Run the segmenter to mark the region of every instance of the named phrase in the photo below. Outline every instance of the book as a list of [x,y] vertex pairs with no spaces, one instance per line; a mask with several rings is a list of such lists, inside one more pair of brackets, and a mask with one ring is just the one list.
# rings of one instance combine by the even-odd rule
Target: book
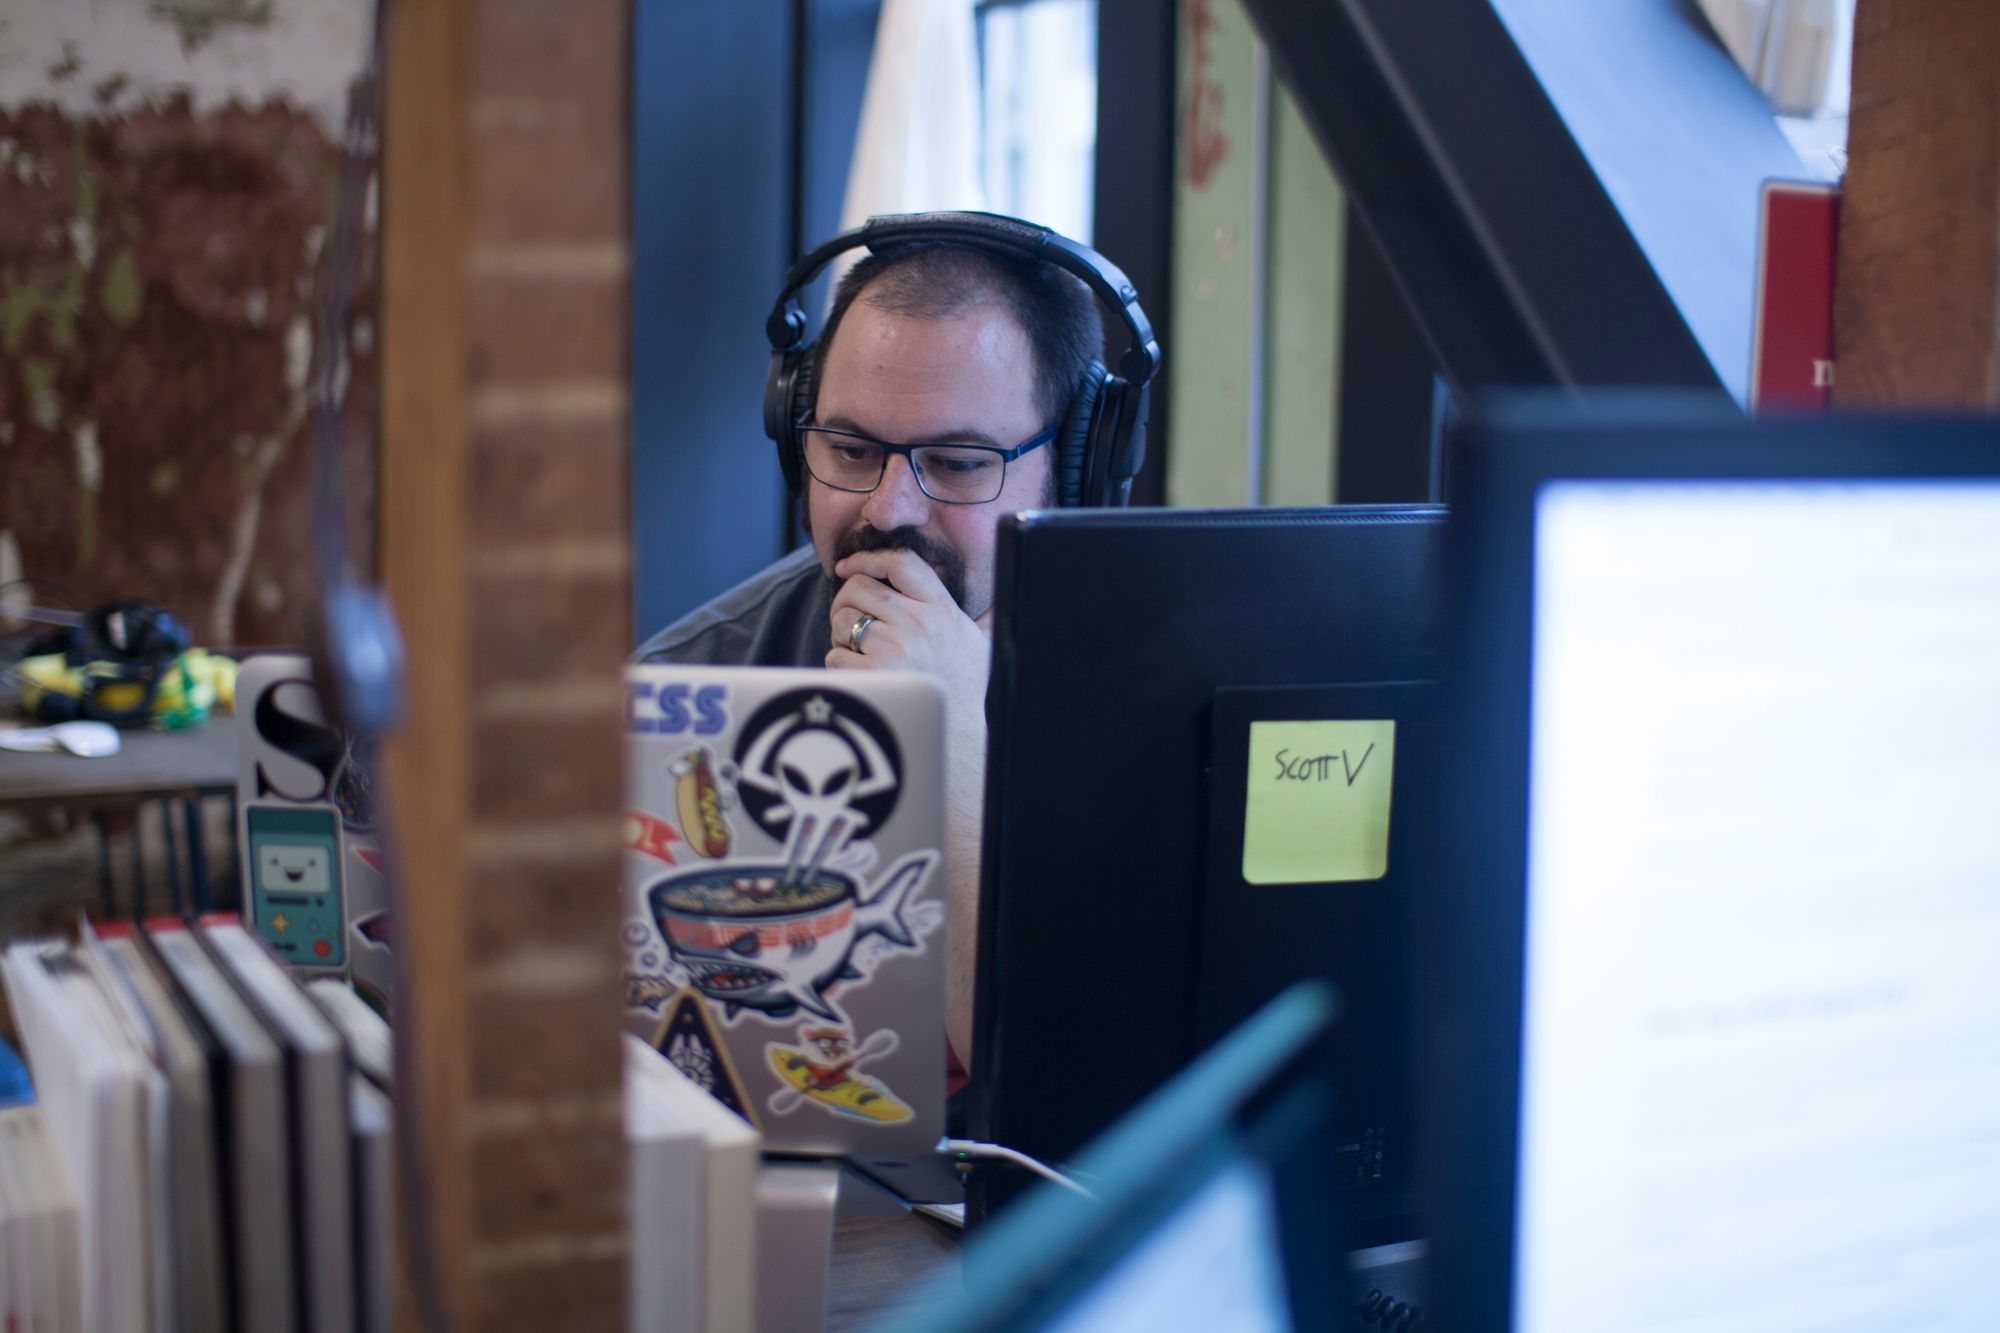
[[306,1333],[352,1333],[355,1321],[355,1282],[347,1053],[339,1032],[282,965],[236,919],[205,918],[195,930],[253,1010],[258,1011],[283,1050],[289,1103],[289,1153],[296,1189],[293,1196],[294,1250]]
[[394,1091],[392,1031],[383,1016],[344,981],[332,978],[316,978],[305,983],[305,989],[342,1033],[355,1066],[385,1092]]
[[629,1328],[664,1333],[699,1333],[703,1326],[702,1236],[706,1140],[694,1119],[678,1112],[671,1096],[644,1066],[664,1057],[627,1033],[624,1093],[630,1210]]
[[173,979],[207,1024],[227,1056],[227,1083],[217,1107],[223,1154],[233,1304],[242,1333],[289,1333],[297,1327],[293,1206],[289,1149],[290,1111],[281,1048],[193,932],[176,919],[148,923],[146,934]]
[[68,946],[45,940],[11,945],[0,960],[7,990],[34,1074],[53,1154],[77,1199],[80,1322],[95,1333],[147,1333],[159,1314],[153,1273],[155,1233],[153,1160],[149,1148],[159,1146],[157,1106],[165,1105],[165,1085],[95,977]]
[[393,1320],[395,1210],[392,1107],[386,1095],[368,1078],[358,1073],[351,1075],[349,1120],[353,1147],[352,1162],[355,1197],[356,1321],[361,1333],[389,1333]]
[[183,1330],[221,1329],[227,1326],[223,1200],[214,1090],[226,1083],[225,1054],[185,998],[175,992],[158,959],[133,935],[120,928],[105,927],[103,937],[85,947],[110,989],[127,997],[148,1029],[152,1055],[168,1085],[167,1143],[162,1191],[167,1230],[163,1271],[171,1274],[171,1316]]
[[141,1201],[147,1234],[146,1273],[154,1330],[172,1330],[178,1327],[178,1277],[174,1255],[176,1245],[172,1213],[172,1096],[156,1034],[133,994],[112,975],[93,932],[85,921],[73,951],[74,958],[90,976],[125,1047],[143,1058],[143,1127],[142,1168],[145,1172],[146,1194]]
[[9,1276],[5,1309],[14,1329],[45,1330],[49,1333],[81,1333],[79,1227],[75,1197],[59,1167],[38,1106],[26,1104],[0,1112],[0,1178],[9,1201],[5,1233]]
[[[627,1033],[628,1108],[635,1099],[643,1106],[643,1118],[628,1121],[628,1142],[647,1134],[643,1164],[632,1167],[634,1311],[642,1294],[650,1311],[656,1297],[669,1310],[676,1304],[673,1294],[638,1287],[646,1265],[657,1262],[673,1264],[675,1254],[692,1256],[700,1293],[698,1328],[707,1333],[748,1333],[756,1321],[756,1197],[761,1140],[756,1130],[687,1077],[658,1051]],[[702,1146],[698,1181],[690,1185],[684,1165],[691,1157],[670,1144],[697,1135]],[[651,1328],[634,1314],[633,1328]]]

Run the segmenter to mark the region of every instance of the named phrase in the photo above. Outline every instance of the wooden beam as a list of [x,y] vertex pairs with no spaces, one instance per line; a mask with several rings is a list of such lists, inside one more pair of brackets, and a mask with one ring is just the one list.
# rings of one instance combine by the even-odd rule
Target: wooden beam
[[2000,406],[2000,7],[1991,0],[1858,0],[1855,24],[1848,170],[1843,181],[1835,311],[1837,404],[1845,409],[1896,406],[1990,410]]
[[422,1143],[444,1289],[456,1328],[623,1330],[628,1240],[622,1127],[618,914],[623,769],[620,664],[629,646],[627,78],[630,10],[625,0],[428,0],[398,7],[389,61],[383,196],[383,566],[409,649],[411,719],[388,753],[388,778],[404,872],[413,996],[398,995],[398,1035],[417,1055]]
[[[466,609],[460,598],[464,540],[462,507],[439,500],[462,493],[466,443],[463,266],[467,200],[468,124],[461,110],[467,94],[468,3],[392,5],[383,124],[381,443],[379,461],[382,566],[385,584],[407,642],[409,720],[385,748],[385,766],[407,927],[392,947],[408,956],[402,971],[418,981],[415,997],[400,997],[394,1037],[412,1048],[419,1081],[414,1099],[405,1091],[401,1106],[420,1108],[421,1120],[399,1119],[397,1134],[416,1133],[429,1175],[425,1197],[444,1304],[458,1327],[470,1300],[466,1268],[470,1207],[464,1145],[454,1128],[466,1104],[464,915],[465,717],[460,698]],[[412,1327],[410,1258],[417,1253],[413,1218],[406,1213],[398,1239],[402,1324]]]

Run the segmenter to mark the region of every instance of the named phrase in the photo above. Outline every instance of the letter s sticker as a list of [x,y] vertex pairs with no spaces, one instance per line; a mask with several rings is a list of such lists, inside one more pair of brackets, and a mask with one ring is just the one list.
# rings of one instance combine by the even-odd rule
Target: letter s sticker
[[698,719],[694,728],[695,734],[705,736],[713,735],[722,731],[727,725],[727,716],[723,706],[726,695],[726,686],[712,685],[701,688],[696,692],[694,701]]
[[679,734],[688,730],[691,720],[686,707],[690,688],[683,684],[667,685],[660,690],[658,699],[662,715],[658,730],[670,734]]

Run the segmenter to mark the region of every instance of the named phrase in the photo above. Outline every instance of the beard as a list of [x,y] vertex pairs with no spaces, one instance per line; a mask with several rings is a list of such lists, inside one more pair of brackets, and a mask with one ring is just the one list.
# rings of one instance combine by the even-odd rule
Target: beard
[[[832,559],[835,564],[851,555],[866,551],[905,549],[911,551],[930,565],[955,604],[964,610],[966,598],[966,573],[963,559],[956,550],[933,539],[914,527],[903,527],[884,531],[865,525],[843,533],[835,540]],[[829,578],[837,588],[845,580]]]

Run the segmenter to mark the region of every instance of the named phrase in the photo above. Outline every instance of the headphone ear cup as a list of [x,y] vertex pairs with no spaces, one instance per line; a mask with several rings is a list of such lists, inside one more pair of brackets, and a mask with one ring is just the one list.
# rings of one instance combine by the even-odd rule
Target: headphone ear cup
[[1092,457],[1096,420],[1107,373],[1102,363],[1092,361],[1073,395],[1061,427],[1054,442],[1058,505],[1062,507],[1077,507],[1091,502],[1087,492],[1088,480],[1096,461]]
[[764,418],[766,434],[776,445],[782,474],[789,492],[795,496],[803,493],[804,473],[801,442],[796,425],[812,407],[810,356],[804,348],[773,352],[764,398]]
[[1093,458],[1102,469],[1087,479],[1087,487],[1094,498],[1092,503],[1110,507],[1129,505],[1133,479],[1145,461],[1149,387],[1144,384],[1135,386],[1120,376],[1108,377],[1099,407]]
[[787,430],[788,446],[791,459],[787,479],[794,495],[802,494],[807,473],[803,456],[804,440],[798,425],[810,417],[815,407],[816,395],[812,358],[807,352],[801,351],[792,354],[796,363],[792,376],[791,399]]

